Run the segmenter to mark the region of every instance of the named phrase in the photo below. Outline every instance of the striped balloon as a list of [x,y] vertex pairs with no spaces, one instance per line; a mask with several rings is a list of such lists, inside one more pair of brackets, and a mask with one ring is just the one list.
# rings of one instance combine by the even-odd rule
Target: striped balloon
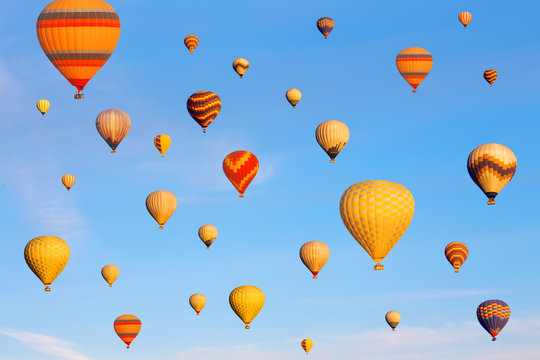
[[477,318],[480,324],[492,337],[492,341],[495,341],[497,336],[507,323],[510,317],[510,308],[504,301],[498,300],[487,300],[480,304],[477,309]]
[[306,355],[310,353],[309,352],[311,349],[313,345],[313,341],[310,339],[304,339],[301,341],[301,345],[302,349],[306,352]]
[[326,39],[330,32],[333,30],[334,26],[334,21],[332,18],[328,17],[323,17],[317,20],[317,27],[320,32],[324,35]]
[[491,69],[489,69],[485,71],[483,75],[485,80],[490,84],[491,87],[493,83],[494,83],[498,76],[498,74],[495,70]]
[[200,91],[193,94],[188,98],[187,105],[188,111],[193,119],[203,128],[203,132],[206,133],[206,129],[214,120],[220,112],[222,104],[221,100],[217,94],[207,91]]
[[339,153],[347,143],[349,138],[349,129],[344,123],[336,120],[329,120],[318,125],[315,134],[317,142],[330,158],[330,163],[335,163],[335,159]]
[[466,29],[467,26],[470,22],[472,18],[472,17],[471,13],[467,12],[461,12],[458,17],[459,20]]
[[50,103],[49,101],[45,99],[40,99],[42,100],[38,100],[38,101],[36,104],[37,109],[39,110],[43,117],[50,107]]
[[111,154],[116,153],[116,149],[121,142],[129,132],[131,125],[131,121],[129,115],[122,110],[114,109],[108,109],[99,113],[96,119],[96,129],[100,135],[110,147],[112,149]]
[[259,164],[257,157],[253,154],[247,151],[235,151],[226,156],[223,162],[223,171],[229,180],[238,191],[240,193],[239,197],[244,198],[244,193],[258,172]]
[[70,174],[65,174],[61,179],[61,180],[63,184],[67,189],[69,191],[72,186],[73,186],[75,182],[75,178],[74,176]]
[[195,50],[199,43],[199,40],[197,36],[193,35],[189,35],[184,38],[184,43],[186,47],[187,47],[191,54],[193,54],[194,49]]
[[127,348],[130,348],[130,345],[135,338],[138,334],[141,328],[141,323],[140,319],[136,316],[128,314],[119,316],[115,319],[114,324],[114,329],[116,333],[120,338],[127,346]]
[[460,242],[452,242],[446,246],[445,251],[445,256],[449,262],[454,268],[456,273],[458,273],[460,268],[467,258],[468,256],[468,249],[466,245]]
[[76,99],[83,97],[82,91],[88,82],[108,60],[115,48],[120,34],[120,21],[118,15],[110,5],[101,0],[55,0],[44,8],[37,21],[37,34],[40,45],[48,58],[60,72],[79,92],[74,95]]
[[396,63],[398,70],[403,77],[413,88],[413,93],[416,92],[416,89],[421,82],[426,78],[430,71],[433,63],[431,54],[427,50],[416,47],[411,47],[401,51],[396,58]]
[[237,72],[240,77],[241,79],[245,73],[248,70],[249,66],[249,61],[243,58],[239,58],[233,61],[233,69]]
[[508,184],[515,174],[517,167],[517,160],[515,154],[507,147],[503,145],[494,143],[490,143],[481,145],[474,149],[470,154],[467,161],[467,169],[471,178],[484,193],[488,198],[488,205],[495,205],[495,198],[502,189]]
[[159,134],[161,135],[156,136],[154,140],[154,144],[156,148],[162,155],[163,158],[164,156],[171,144],[171,138],[167,135],[163,134]]

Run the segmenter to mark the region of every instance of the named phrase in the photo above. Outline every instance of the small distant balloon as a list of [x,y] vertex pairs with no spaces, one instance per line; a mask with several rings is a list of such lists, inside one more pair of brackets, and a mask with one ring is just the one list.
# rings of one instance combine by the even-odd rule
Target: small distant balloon
[[241,79],[245,73],[248,69],[250,64],[249,64],[248,60],[247,60],[243,58],[239,58],[233,61],[233,69],[237,72],[240,77]]
[[294,88],[290,88],[286,93],[286,98],[293,108],[294,109],[301,99],[302,95],[302,94],[299,89]]
[[489,69],[485,71],[483,75],[485,80],[490,84],[491,87],[493,83],[494,83],[498,76],[498,74],[495,70],[491,69]]
[[204,294],[194,294],[190,296],[189,301],[190,305],[195,311],[198,316],[204,307],[205,307],[207,300]]
[[129,349],[132,342],[137,336],[140,331],[141,327],[141,322],[139,318],[134,315],[127,314],[119,316],[115,319],[114,324],[114,329],[116,333],[122,341],[126,344],[128,349]]
[[27,264],[31,270],[42,282],[45,286],[45,291],[51,291],[50,286],[55,279],[62,271],[68,263],[70,255],[70,250],[68,244],[62,239],[58,237],[45,235],[37,237],[28,242],[24,251],[24,257]]
[[413,89],[413,93],[415,93],[416,89],[425,78],[426,78],[430,71],[433,63],[432,56],[427,50],[417,47],[411,47],[403,50],[396,56],[396,65],[398,70],[402,76],[409,84]]
[[173,214],[176,209],[177,205],[177,200],[175,196],[171,193],[163,190],[159,190],[149,194],[146,200],[146,206],[148,211],[151,215],[156,221],[159,225],[159,229],[163,229],[163,226],[169,219]]
[[198,233],[199,237],[202,241],[207,247],[207,249],[209,249],[211,244],[214,242],[217,237],[218,233],[218,231],[216,227],[212,225],[204,225],[199,228]]
[[131,125],[130,117],[124,111],[115,109],[108,109],[110,110],[105,110],[99,113],[96,119],[96,127],[98,132],[112,150],[112,154],[116,153],[116,148],[129,132]]
[[480,324],[492,337],[492,341],[497,341],[496,337],[505,326],[510,318],[510,308],[503,300],[487,300],[480,304],[477,309],[477,318]]
[[195,50],[199,43],[199,40],[197,36],[193,35],[189,35],[184,38],[184,43],[186,47],[187,47],[191,54],[193,54],[194,50]]
[[67,174],[63,176],[61,180],[63,184],[67,189],[69,191],[72,186],[73,186],[75,182],[75,178],[74,176],[70,174]]
[[398,312],[394,310],[387,312],[385,316],[386,321],[388,324],[392,329],[392,331],[395,331],[395,329],[398,325],[401,320],[401,314]]
[[304,339],[301,342],[301,346],[302,348],[306,353],[307,356],[313,345],[313,341],[310,339]]
[[318,125],[315,134],[317,142],[330,158],[330,163],[335,163],[335,159],[339,153],[347,143],[349,138],[349,129],[344,123],[336,120],[329,120]]
[[250,324],[261,310],[265,302],[265,296],[261,289],[254,286],[246,285],[235,288],[229,295],[229,302],[232,309],[236,314],[244,323],[246,329],[250,329]]
[[163,158],[164,156],[170,146],[172,141],[170,137],[169,136],[164,134],[161,134],[156,136],[154,140],[154,144],[156,148],[162,155]]
[[324,36],[326,40],[329,34],[333,29],[334,27],[334,21],[332,18],[328,17],[322,17],[317,20],[317,28]]
[[466,245],[460,242],[452,242],[447,245],[445,249],[445,256],[450,264],[452,265],[456,273],[458,273],[460,268],[463,264],[467,258],[469,253],[468,249]]
[[330,251],[328,247],[325,243],[318,241],[311,241],[302,245],[299,252],[300,258],[303,263],[310,271],[313,275],[313,279],[317,279],[317,275],[324,266],[328,260],[330,255]]
[[43,117],[47,111],[48,111],[50,107],[50,103],[49,101],[45,99],[40,99],[42,100],[38,100],[38,101],[36,104],[37,109],[39,110],[42,115]]
[[461,12],[458,17],[459,20],[466,29],[467,26],[470,22],[472,18],[472,17],[471,13],[464,11],[466,12]]
[[114,265],[107,265],[102,268],[101,272],[102,276],[104,279],[109,285],[109,287],[112,287],[112,284],[115,282],[119,275],[120,271],[118,267]]
[[188,98],[187,105],[187,109],[192,118],[203,128],[203,132],[206,133],[206,129],[214,120],[220,112],[222,105],[221,100],[217,94],[207,91],[200,91],[193,94]]
[[223,162],[223,170],[226,176],[240,194],[239,197],[244,198],[244,193],[258,172],[259,164],[257,157],[250,152],[241,150],[233,152],[227,155]]

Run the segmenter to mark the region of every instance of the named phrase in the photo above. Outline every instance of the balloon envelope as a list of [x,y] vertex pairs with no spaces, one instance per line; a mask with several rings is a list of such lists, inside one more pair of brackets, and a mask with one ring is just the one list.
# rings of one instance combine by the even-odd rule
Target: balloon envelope
[[154,140],[154,144],[156,148],[162,155],[162,158],[170,146],[172,141],[170,137],[169,136],[164,134],[159,134],[161,135],[156,136]]
[[344,123],[336,120],[329,120],[318,125],[315,134],[317,142],[330,158],[330,162],[334,163],[337,156],[347,143],[349,138],[349,129]]
[[481,326],[492,336],[492,340],[495,341],[497,336],[507,323],[510,317],[510,308],[503,300],[487,300],[480,304],[477,309],[477,318]]
[[222,105],[221,100],[217,94],[207,91],[200,91],[193,94],[188,98],[187,105],[187,109],[192,118],[203,128],[203,132],[206,133],[206,129],[214,120],[220,112]]
[[102,276],[109,285],[109,287],[112,287],[112,284],[115,282],[119,275],[120,271],[118,267],[114,265],[107,265],[102,268],[101,272]]
[[184,43],[186,47],[187,47],[191,54],[193,54],[194,50],[195,50],[199,43],[199,40],[197,36],[193,35],[189,35],[184,38]]
[[68,244],[62,239],[58,237],[45,235],[37,237],[28,242],[25,248],[24,253],[25,261],[34,274],[42,281],[45,286],[45,291],[50,291],[50,285],[62,271],[68,263],[70,255],[70,250]]
[[197,315],[199,315],[201,310],[205,307],[207,300],[204,294],[194,294],[190,296],[189,301],[191,307],[195,310]]
[[385,316],[385,319],[388,324],[392,329],[392,331],[395,331],[395,329],[401,320],[401,316],[400,313],[394,310],[387,312]]
[[301,342],[301,346],[304,351],[305,351],[307,355],[311,349],[313,345],[313,341],[310,339],[303,339]]
[[163,226],[168,220],[172,215],[176,209],[177,205],[177,200],[175,196],[171,193],[167,191],[160,190],[150,193],[146,200],[146,206],[148,211],[160,226],[158,227],[161,229],[165,228]]
[[471,13],[464,11],[466,12],[461,12],[458,17],[459,20],[465,28],[466,28],[472,19],[472,17]]
[[334,26],[334,21],[332,18],[328,17],[322,17],[317,20],[317,27],[320,32],[324,35],[326,39],[330,32],[333,30]]
[[432,67],[433,62],[431,54],[427,50],[417,47],[411,47],[403,50],[396,56],[396,65],[398,70],[403,77],[413,88],[416,93],[416,89],[419,85],[428,75]]
[[63,184],[67,189],[69,191],[72,186],[73,186],[75,182],[75,178],[74,176],[70,174],[67,174],[63,176],[61,180]]
[[38,109],[43,116],[44,116],[50,107],[50,103],[48,100],[42,99],[40,101],[39,99],[37,103],[36,104],[37,109]]
[[214,242],[217,237],[218,233],[218,231],[216,227],[212,225],[204,225],[199,228],[198,233],[198,234],[200,238],[207,247],[209,249],[211,244]]
[[286,93],[286,98],[293,108],[294,109],[295,107],[301,99],[302,95],[302,94],[299,89],[294,88],[290,88]]
[[254,286],[246,285],[235,288],[229,295],[229,302],[232,309],[236,314],[244,323],[246,330],[250,328],[250,324],[262,309],[265,299],[264,293],[258,288]]
[[328,247],[325,243],[318,241],[311,241],[302,245],[299,252],[300,258],[304,265],[310,270],[313,275],[313,279],[317,279],[317,275],[324,266],[328,260],[330,255],[330,251]]
[[491,69],[487,70],[486,70],[483,75],[485,80],[490,84],[490,86],[494,83],[498,76],[498,74],[495,70]]
[[249,66],[249,61],[243,58],[239,58],[233,61],[233,69],[237,72],[240,77],[241,79],[245,73],[248,70]]
[[119,316],[115,319],[114,324],[114,329],[116,333],[120,338],[127,346],[127,348],[130,348],[130,345],[136,337],[140,331],[141,327],[141,322],[139,318],[134,315],[127,314]]
[[449,262],[454,268],[456,273],[459,272],[460,268],[468,257],[468,249],[466,245],[460,242],[452,242],[447,245],[445,249],[445,256]]
[[225,175],[237,190],[240,194],[239,197],[244,197],[244,193],[258,172],[259,164],[257,157],[253,154],[247,151],[236,151],[227,155],[222,164]]
[[96,128],[98,132],[110,147],[112,149],[111,153],[116,153],[116,148],[129,132],[131,125],[130,117],[124,111],[115,109],[108,109],[99,113],[96,119]]

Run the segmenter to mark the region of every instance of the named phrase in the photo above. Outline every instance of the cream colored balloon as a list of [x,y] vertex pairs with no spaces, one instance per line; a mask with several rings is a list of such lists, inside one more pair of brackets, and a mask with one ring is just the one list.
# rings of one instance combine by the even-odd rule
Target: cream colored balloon
[[265,302],[265,296],[261,289],[254,286],[246,285],[235,288],[230,294],[229,299],[230,306],[237,315],[244,323],[246,329],[250,329],[250,324],[261,310]]
[[342,122],[335,120],[329,120],[318,125],[315,134],[317,142],[330,158],[331,163],[335,163],[335,158],[347,143],[350,135],[348,127]]
[[313,241],[303,244],[299,253],[301,260],[307,268],[311,271],[313,275],[313,279],[317,279],[317,275],[324,266],[329,259],[330,253],[328,246],[324,243],[319,241]]
[[161,191],[156,191],[149,194],[146,200],[146,206],[148,211],[154,219],[158,222],[160,230],[164,228],[163,226],[168,220],[172,215],[176,209],[177,205],[177,200],[175,196],[171,193],[167,191],[159,190]]
[[395,331],[395,329],[398,325],[401,320],[401,316],[399,312],[393,310],[388,312],[387,312],[385,316],[386,321],[388,324],[392,329],[392,331]]
[[189,301],[191,307],[195,310],[197,315],[199,315],[200,311],[205,307],[207,300],[204,294],[194,294],[190,296]]
[[216,227],[212,225],[204,225],[199,228],[198,233],[198,234],[200,238],[207,247],[207,249],[209,249],[211,244],[212,244],[217,237],[218,233],[218,231]]
[[233,69],[237,72],[240,77],[241,79],[245,73],[248,70],[249,66],[249,61],[243,58],[239,58],[233,61]]
[[105,110],[99,113],[96,119],[96,126],[97,130],[102,137],[112,149],[111,153],[116,153],[116,148],[129,132],[131,125],[131,121],[129,116],[124,111],[115,109],[108,109],[110,110]]
[[69,191],[72,186],[73,186],[75,182],[75,178],[73,175],[67,174],[63,176],[61,180],[63,184],[67,189]]
[[294,88],[290,88],[286,93],[286,97],[289,103],[293,106],[293,110],[300,100],[302,96],[302,94],[299,89]]
[[112,287],[112,284],[115,282],[119,275],[120,271],[118,267],[114,265],[107,265],[102,268],[101,273],[106,282],[109,284],[109,287]]

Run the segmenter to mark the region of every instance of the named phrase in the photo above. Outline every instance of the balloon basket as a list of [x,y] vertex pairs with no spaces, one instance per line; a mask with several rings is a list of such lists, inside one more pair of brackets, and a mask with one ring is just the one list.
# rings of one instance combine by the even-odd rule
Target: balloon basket
[[76,93],[75,95],[74,93],[74,99],[82,99],[84,98],[84,94],[80,93]]
[[51,290],[49,286],[46,286],[44,290],[47,292],[50,292]]
[[378,263],[374,266],[374,270],[384,270],[384,265],[383,265],[379,263]]

